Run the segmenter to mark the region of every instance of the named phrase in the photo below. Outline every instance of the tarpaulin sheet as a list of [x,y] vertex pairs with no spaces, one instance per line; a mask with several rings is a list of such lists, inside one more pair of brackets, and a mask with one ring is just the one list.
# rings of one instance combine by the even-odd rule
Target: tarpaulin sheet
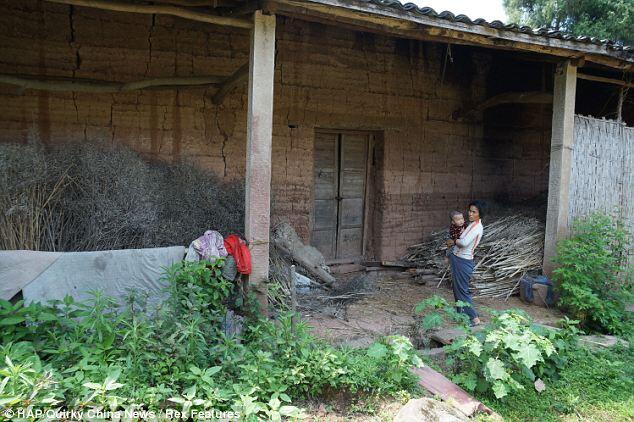
[[139,294],[148,294],[148,303],[152,304],[165,298],[164,289],[167,285],[161,279],[165,268],[183,259],[185,248],[181,246],[161,248],[59,253],[24,251],[0,251],[0,291],[4,299],[9,299],[17,288],[21,289],[26,303],[35,302],[44,302],[55,299],[62,299],[68,294],[78,301],[85,301],[91,298],[91,291],[100,290],[107,296],[114,297],[121,302],[132,291]]

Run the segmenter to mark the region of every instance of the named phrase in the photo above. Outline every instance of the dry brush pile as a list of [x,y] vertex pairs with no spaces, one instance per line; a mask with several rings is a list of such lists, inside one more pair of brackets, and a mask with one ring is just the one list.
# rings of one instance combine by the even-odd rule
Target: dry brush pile
[[[471,284],[476,296],[491,297],[506,297],[519,292],[519,279],[523,274],[539,272],[542,266],[545,227],[543,222],[536,218],[519,214],[488,218],[488,222],[484,221],[484,235],[476,251],[476,263]],[[426,241],[409,247],[407,252],[403,259],[414,264],[419,267],[431,269],[440,274],[447,272],[447,266],[444,261],[446,248],[445,241],[446,231],[440,231],[431,234]]]
[[24,249],[54,251],[81,251],[187,245],[207,229],[215,229],[223,233],[242,233],[244,221],[244,194],[242,183],[224,183],[213,174],[186,164],[171,165],[143,160],[138,154],[123,146],[106,146],[89,143],[85,144],[69,144],[44,148],[30,145],[0,144],[0,250]]

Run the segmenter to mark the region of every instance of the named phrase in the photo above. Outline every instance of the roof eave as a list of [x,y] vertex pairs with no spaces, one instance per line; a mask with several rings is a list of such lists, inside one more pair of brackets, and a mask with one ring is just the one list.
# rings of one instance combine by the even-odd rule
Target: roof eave
[[374,3],[370,1],[356,0],[268,0],[266,4],[266,8],[277,13],[304,19],[351,27],[355,29],[383,33],[406,38],[471,45],[506,50],[526,51],[569,59],[579,59],[628,72],[634,70],[634,54],[630,51],[612,49],[605,45],[524,33],[520,32],[428,16]]

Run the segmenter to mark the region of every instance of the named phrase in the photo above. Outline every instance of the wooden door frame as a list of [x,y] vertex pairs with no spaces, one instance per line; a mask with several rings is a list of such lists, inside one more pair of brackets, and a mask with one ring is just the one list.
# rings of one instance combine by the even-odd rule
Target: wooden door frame
[[[313,154],[314,152],[317,133],[332,134],[345,134],[368,135],[368,143],[365,158],[366,162],[365,189],[364,200],[362,246],[361,256],[357,259],[349,258],[327,260],[327,265],[350,264],[356,264],[375,255],[374,246],[372,242],[372,237],[374,233],[374,200],[376,188],[377,165],[373,162],[376,157],[375,152],[377,146],[383,139],[383,132],[374,130],[350,129],[339,129],[317,127],[313,129]],[[314,227],[314,213],[315,193],[314,188],[315,184],[313,176],[311,187],[311,211],[309,221],[309,243],[312,243],[312,235]],[[313,175],[315,162],[313,158]],[[337,160],[341,159],[340,158],[337,151]]]

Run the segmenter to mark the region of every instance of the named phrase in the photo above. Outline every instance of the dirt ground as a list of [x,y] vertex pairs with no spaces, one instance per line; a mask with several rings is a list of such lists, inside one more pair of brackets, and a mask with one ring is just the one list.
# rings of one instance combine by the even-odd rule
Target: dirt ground
[[[356,347],[368,346],[378,337],[394,334],[411,335],[415,320],[413,309],[418,302],[437,294],[449,300],[454,300],[449,281],[444,281],[439,288],[436,283],[419,285],[412,279],[399,279],[394,272],[382,272],[378,274],[367,274],[373,279],[370,288],[356,296],[358,299],[344,303],[329,301],[325,306],[308,306],[300,307],[303,319],[312,327],[315,335],[335,344],[345,344]],[[552,325],[564,315],[554,308],[544,308],[523,303],[515,296],[508,299],[474,298],[474,305],[484,323],[490,319],[488,309],[502,310],[516,308],[524,310],[538,323]],[[347,281],[343,281],[340,290],[346,290],[345,283],[350,283],[350,276]],[[363,274],[357,274],[356,279],[363,278]],[[300,306],[303,301],[300,296]]]

